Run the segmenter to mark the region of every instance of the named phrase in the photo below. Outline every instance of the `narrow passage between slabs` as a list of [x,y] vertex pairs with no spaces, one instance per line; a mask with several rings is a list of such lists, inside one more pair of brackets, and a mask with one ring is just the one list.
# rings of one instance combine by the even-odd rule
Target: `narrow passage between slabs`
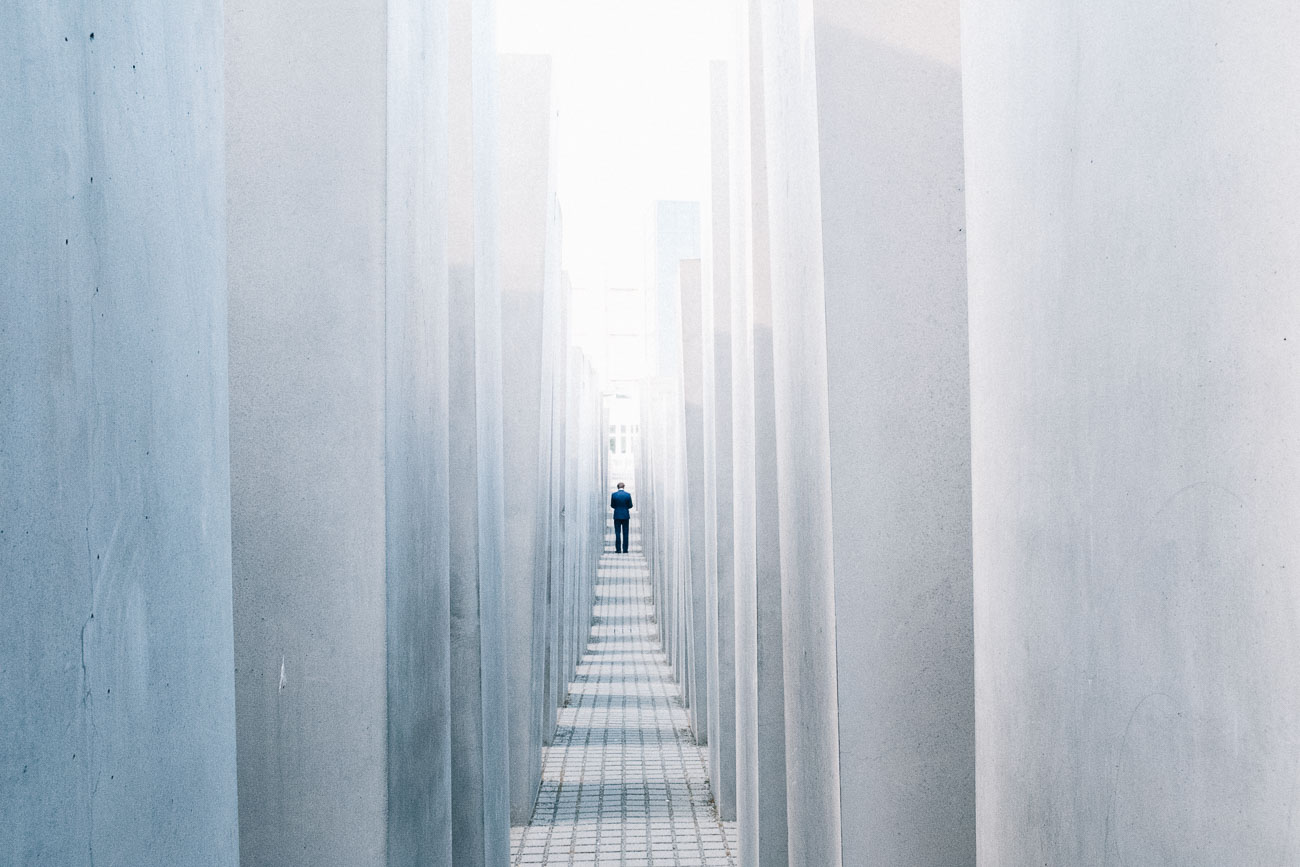
[[512,829],[512,865],[620,865],[624,867],[734,867],[737,863],[736,824],[718,820],[706,771],[704,750],[694,743],[679,686],[675,683],[656,632],[649,571],[636,535],[630,553],[616,554],[607,549],[600,560],[592,625],[588,646],[559,717],[553,745],[545,749],[540,795],[530,824]]

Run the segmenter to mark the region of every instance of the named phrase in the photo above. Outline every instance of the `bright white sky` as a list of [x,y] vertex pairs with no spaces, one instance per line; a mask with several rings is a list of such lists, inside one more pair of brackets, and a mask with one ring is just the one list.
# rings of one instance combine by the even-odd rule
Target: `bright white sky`
[[499,52],[549,54],[553,57],[559,124],[558,186],[564,218],[564,262],[577,288],[638,287],[642,284],[646,221],[650,203],[657,199],[703,200],[708,189],[709,60],[724,57],[731,45],[728,0],[497,0]]

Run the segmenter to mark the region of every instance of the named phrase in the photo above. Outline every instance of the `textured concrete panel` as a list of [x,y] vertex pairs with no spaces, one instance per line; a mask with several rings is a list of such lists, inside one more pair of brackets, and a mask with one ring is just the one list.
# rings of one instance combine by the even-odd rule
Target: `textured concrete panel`
[[839,761],[833,555],[825,319],[821,241],[820,179],[818,174],[815,60],[808,1],[794,4],[767,0],[763,4],[765,99],[767,117],[771,263],[771,311],[776,465],[779,489],[782,600],[785,681],[789,848],[791,863],[829,865],[840,864]]
[[817,97],[832,490],[843,856],[844,864],[974,864],[974,708],[970,518],[968,367],[957,0],[861,4],[852,0],[815,0]]
[[1297,667],[1300,474],[1294,438],[1300,419],[1297,365],[1300,192],[1300,54],[1300,19],[1292,3],[1141,5],[1052,6],[1016,0],[985,0],[963,8],[963,56],[969,231],[977,724],[978,855],[981,863],[1200,865],[1293,863],[1300,843],[1294,812],[1300,677]]
[[226,9],[231,371],[231,431],[241,864],[251,866],[383,864],[387,841],[386,442],[386,304],[387,5],[380,1],[327,9],[297,0]]
[[451,582],[453,865],[465,867],[506,864],[509,856],[509,780],[505,604],[502,581],[504,504],[501,333],[501,293],[497,264],[496,137],[494,12],[490,0],[452,0],[450,5],[451,49],[449,57],[449,208],[450,336]]
[[711,155],[711,199],[708,210],[710,232],[702,306],[705,335],[704,405],[706,480],[706,563],[709,570],[709,767],[713,790],[720,816],[725,821],[735,821],[735,629],[732,450],[731,403],[731,268],[729,98],[728,64],[718,60],[710,66],[711,108],[710,141]]
[[740,9],[737,55],[740,59],[732,105],[732,258],[736,283],[732,299],[734,514],[737,741],[737,812],[741,865],[768,867],[788,864],[784,687],[777,489],[775,467],[775,425],[772,389],[769,240],[762,31],[758,0],[753,0]]
[[543,388],[550,401],[551,436],[548,444],[550,460],[547,539],[548,561],[547,581],[546,712],[544,719],[544,741],[549,744],[554,736],[556,721],[555,711],[564,703],[570,680],[570,673],[563,658],[560,642],[564,594],[567,586],[564,576],[566,559],[565,514],[569,422],[567,398],[569,367],[567,359],[568,337],[568,307],[571,288],[567,274],[562,274],[558,298],[547,295],[544,304],[546,331],[544,339],[552,341],[553,349],[546,350],[545,361],[549,366]]
[[386,506],[388,866],[447,864],[451,859],[451,803],[448,442],[448,296],[445,199],[447,187],[446,82],[447,9],[445,3],[420,0],[392,0],[388,4],[388,96],[386,338]]
[[543,398],[543,386],[555,343],[544,339],[546,295],[559,292],[558,208],[555,196],[555,110],[551,97],[551,58],[504,55],[500,57],[499,105],[500,149],[498,156],[502,310],[505,491],[505,546],[503,563],[508,625],[511,803],[512,822],[518,823],[530,820],[540,783],[545,677],[546,579],[548,552],[545,547],[549,485],[549,446],[542,443],[550,438],[550,398]]
[[682,349],[682,387],[681,396],[683,432],[682,446],[685,510],[684,536],[686,569],[682,576],[689,605],[690,704],[688,709],[696,742],[702,745],[708,741],[708,636],[711,630],[708,618],[708,600],[711,571],[707,566],[707,541],[709,518],[707,505],[708,469],[705,462],[704,399],[705,342],[702,303],[703,286],[701,260],[688,258],[680,263],[679,298],[681,315],[679,327]]
[[17,865],[111,864],[232,866],[238,863],[230,558],[225,239],[220,5],[200,2],[80,3],[13,4],[0,35],[0,133],[5,153],[0,172],[0,564],[0,862]]

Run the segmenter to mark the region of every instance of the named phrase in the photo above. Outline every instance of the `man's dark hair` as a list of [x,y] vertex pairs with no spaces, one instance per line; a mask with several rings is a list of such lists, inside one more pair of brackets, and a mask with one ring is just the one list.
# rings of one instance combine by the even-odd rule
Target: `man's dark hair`
[[619,489],[623,489],[625,487],[624,483],[621,482],[617,484],[617,488]]

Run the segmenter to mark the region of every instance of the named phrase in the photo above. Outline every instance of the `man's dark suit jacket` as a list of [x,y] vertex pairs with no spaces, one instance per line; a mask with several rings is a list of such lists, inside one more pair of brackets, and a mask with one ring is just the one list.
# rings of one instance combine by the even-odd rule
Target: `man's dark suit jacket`
[[630,519],[630,509],[634,507],[631,495],[624,490],[616,490],[611,497],[611,508],[614,509],[614,520],[626,520]]

